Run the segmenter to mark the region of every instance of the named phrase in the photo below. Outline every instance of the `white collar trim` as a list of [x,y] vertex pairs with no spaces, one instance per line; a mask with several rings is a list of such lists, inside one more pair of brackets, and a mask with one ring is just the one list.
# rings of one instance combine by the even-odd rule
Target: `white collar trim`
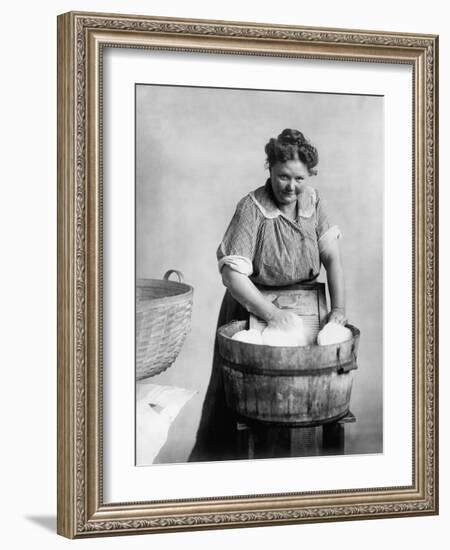
[[273,212],[269,212],[256,198],[254,192],[250,192],[249,195],[257,207],[261,212],[265,218],[269,219],[273,219],[278,217],[278,216],[282,214],[282,213],[277,207]]
[[[307,186],[301,194],[301,198],[299,200],[299,216],[306,218],[310,218],[313,214],[315,210],[317,202],[317,195],[316,191],[313,187]],[[274,204],[274,211],[268,211],[256,198],[254,192],[250,192],[249,195],[257,207],[266,219],[273,219],[279,217],[280,215],[287,218],[279,208]],[[305,193],[305,198],[302,197]],[[308,204],[302,204],[306,202]]]

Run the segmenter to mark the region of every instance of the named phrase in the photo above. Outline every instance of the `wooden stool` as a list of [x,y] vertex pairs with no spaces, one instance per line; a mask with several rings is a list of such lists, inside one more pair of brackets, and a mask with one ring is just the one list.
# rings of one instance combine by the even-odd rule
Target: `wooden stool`
[[315,427],[304,427],[271,425],[267,423],[255,422],[250,423],[240,419],[236,420],[237,450],[239,458],[244,459],[293,457],[335,455],[345,454],[345,424],[356,422],[356,417],[349,411],[346,416],[337,421],[328,423]]

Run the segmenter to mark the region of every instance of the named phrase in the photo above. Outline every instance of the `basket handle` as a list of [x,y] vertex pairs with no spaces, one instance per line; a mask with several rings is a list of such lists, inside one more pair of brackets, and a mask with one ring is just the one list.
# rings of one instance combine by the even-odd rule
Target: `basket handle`
[[177,270],[171,269],[166,272],[163,277],[165,281],[166,280],[169,280],[169,278],[172,274],[176,274],[178,278],[180,283],[182,283],[184,282],[184,278],[182,273],[181,272]]

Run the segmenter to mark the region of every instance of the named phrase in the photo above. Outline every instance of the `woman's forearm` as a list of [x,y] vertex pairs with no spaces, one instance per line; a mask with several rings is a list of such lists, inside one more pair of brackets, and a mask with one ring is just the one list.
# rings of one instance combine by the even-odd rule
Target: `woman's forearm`
[[340,253],[340,249],[338,240],[334,239],[327,244],[320,253],[320,258],[327,272],[327,279],[331,305],[331,314],[333,314],[333,310],[339,312],[338,316],[342,314],[342,317],[345,317],[345,287],[344,274],[341,262]]
[[338,309],[345,313],[345,289],[343,269],[340,260],[334,260],[328,263],[327,272],[327,277],[329,289],[331,305],[331,309]]
[[233,297],[244,307],[250,312],[267,322],[271,321],[276,314],[278,308],[266,299],[247,276],[233,270],[225,265],[222,271],[222,279],[223,283],[227,288]]

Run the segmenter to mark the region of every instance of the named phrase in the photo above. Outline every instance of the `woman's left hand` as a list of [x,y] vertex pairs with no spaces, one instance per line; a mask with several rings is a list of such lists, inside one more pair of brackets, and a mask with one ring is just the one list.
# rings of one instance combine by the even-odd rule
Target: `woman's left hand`
[[332,309],[328,316],[327,322],[333,322],[339,324],[344,325],[347,323],[347,319],[344,310],[335,308],[337,309]]

